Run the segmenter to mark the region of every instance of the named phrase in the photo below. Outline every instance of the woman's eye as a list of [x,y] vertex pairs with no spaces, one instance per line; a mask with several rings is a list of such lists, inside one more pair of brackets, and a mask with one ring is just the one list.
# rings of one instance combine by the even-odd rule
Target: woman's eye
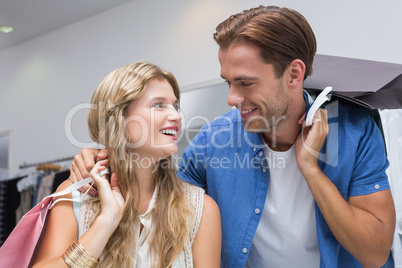
[[172,106],[176,109],[175,110],[179,112],[180,110],[180,105],[176,104],[178,105],[174,105]]
[[154,108],[163,108],[163,106],[164,108],[163,103],[156,103],[151,106]]

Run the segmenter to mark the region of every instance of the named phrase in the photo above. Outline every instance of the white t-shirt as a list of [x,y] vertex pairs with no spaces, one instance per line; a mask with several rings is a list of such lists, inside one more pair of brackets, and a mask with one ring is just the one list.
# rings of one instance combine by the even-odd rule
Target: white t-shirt
[[265,152],[270,173],[268,192],[260,222],[253,240],[246,266],[250,268],[259,267],[304,267],[308,268],[319,267],[320,260],[320,256],[316,231],[316,226],[314,200],[307,183],[298,168],[294,152],[294,146],[286,152],[277,152],[272,150],[266,145]]

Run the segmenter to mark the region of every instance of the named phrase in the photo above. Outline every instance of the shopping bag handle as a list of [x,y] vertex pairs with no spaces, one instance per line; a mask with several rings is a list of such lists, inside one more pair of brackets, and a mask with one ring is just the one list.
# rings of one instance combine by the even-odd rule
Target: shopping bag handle
[[305,123],[306,121],[306,126],[311,126],[313,123],[313,119],[315,114],[320,107],[323,103],[330,100],[332,95],[333,94],[328,94],[331,92],[333,88],[331,87],[326,87],[317,97],[310,108],[306,116]]
[[54,193],[44,198],[45,199],[49,197],[56,197],[65,195],[70,193],[84,186],[89,183],[91,183],[90,186],[83,196],[78,200],[74,199],[64,198],[60,198],[53,202],[52,203],[49,209],[51,209],[56,203],[60,201],[64,201],[81,202],[92,186],[94,182],[92,178],[90,177],[77,182],[72,184],[67,188],[59,192]]

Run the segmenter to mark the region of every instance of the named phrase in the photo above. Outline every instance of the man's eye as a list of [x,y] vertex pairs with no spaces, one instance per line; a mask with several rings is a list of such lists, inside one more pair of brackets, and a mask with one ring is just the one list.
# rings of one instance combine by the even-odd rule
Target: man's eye
[[247,87],[252,85],[252,83],[242,83],[242,86]]

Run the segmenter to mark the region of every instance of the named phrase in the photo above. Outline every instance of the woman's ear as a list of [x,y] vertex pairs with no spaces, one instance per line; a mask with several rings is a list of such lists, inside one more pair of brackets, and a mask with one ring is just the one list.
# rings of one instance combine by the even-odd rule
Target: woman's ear
[[294,59],[289,65],[287,70],[289,75],[288,78],[288,84],[289,88],[296,88],[301,84],[303,83],[305,71],[306,69],[305,65],[303,61],[299,59]]

